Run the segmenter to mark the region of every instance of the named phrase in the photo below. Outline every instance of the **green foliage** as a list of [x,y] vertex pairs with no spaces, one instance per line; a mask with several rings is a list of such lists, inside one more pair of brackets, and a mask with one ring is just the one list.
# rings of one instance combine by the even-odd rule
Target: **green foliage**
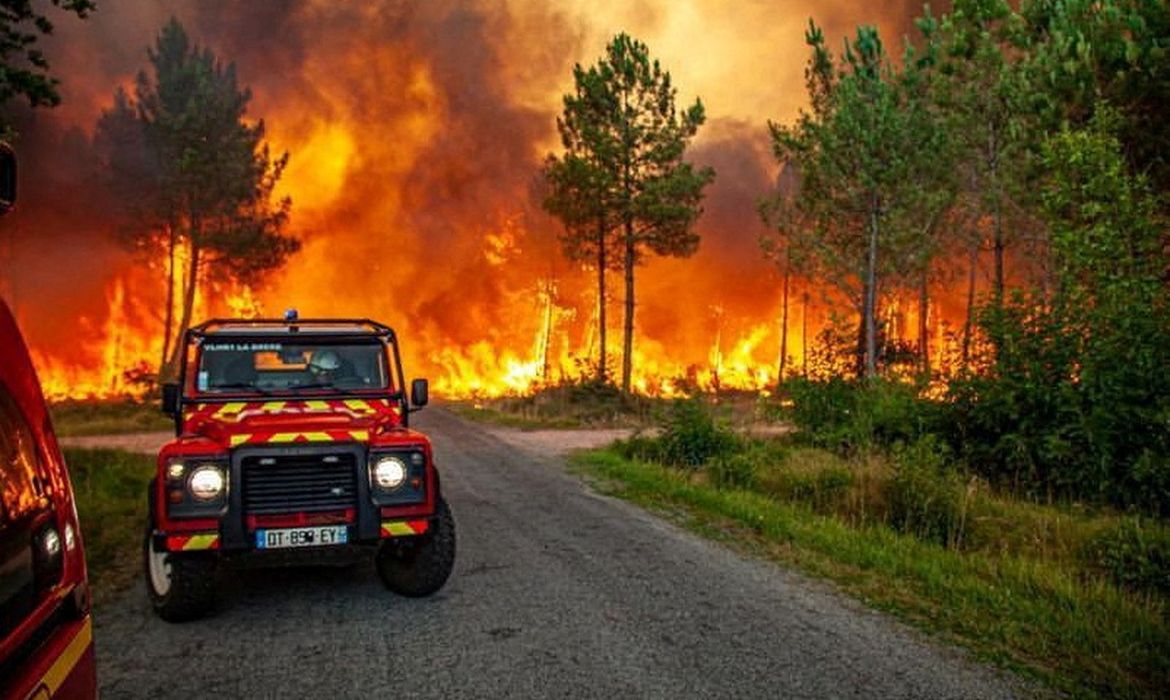
[[[3,0],[0,4],[0,104],[4,104],[16,97],[24,96],[31,107],[56,106],[61,102],[57,88],[59,81],[48,74],[49,64],[43,52],[35,46],[38,39],[53,33],[53,24],[47,15],[37,10],[29,0]],[[84,19],[95,7],[93,0],[50,0],[53,6]]]
[[726,456],[732,453],[738,445],[738,438],[729,428],[718,421],[711,410],[700,399],[676,400],[668,411],[662,423],[661,446],[661,458],[663,463],[675,466],[694,467],[703,465],[713,459]]
[[895,469],[893,478],[886,483],[886,497],[889,509],[890,524],[898,531],[913,535],[921,540],[936,543],[953,548],[959,548],[963,542],[968,511],[967,481],[953,468],[949,451],[943,443],[933,436],[927,436],[909,445],[900,446],[893,453]]
[[1024,63],[1038,103],[1037,109],[1051,129],[1067,122],[1079,127],[1089,124],[1102,106],[1119,112],[1118,130],[1131,171],[1147,173],[1156,190],[1166,192],[1170,185],[1170,162],[1165,155],[1170,147],[1170,34],[1170,5],[1159,0],[1032,0],[1022,5],[1032,45]]
[[[646,45],[622,33],[607,45],[605,57],[589,68],[574,66],[575,92],[564,97],[564,111],[557,124],[565,151],[564,156],[548,156],[543,174],[547,190],[543,206],[566,224],[560,242],[570,260],[589,260],[601,271],[617,264],[625,271],[626,295],[622,389],[629,394],[630,386],[634,304],[634,268],[649,253],[686,258],[697,250],[699,235],[692,229],[701,211],[704,188],[714,180],[713,168],[698,168],[683,160],[686,147],[706,118],[700,100],[680,111],[675,108],[676,92],[669,73],[650,57]],[[599,298],[604,298],[604,276],[599,273]],[[617,247],[621,254],[609,257],[609,249]],[[598,375],[603,378],[603,362]]]
[[1102,531],[1086,548],[1085,554],[1089,565],[1103,571],[1117,584],[1133,590],[1159,593],[1170,597],[1170,529],[1165,524],[1134,517],[1122,519],[1115,527]]

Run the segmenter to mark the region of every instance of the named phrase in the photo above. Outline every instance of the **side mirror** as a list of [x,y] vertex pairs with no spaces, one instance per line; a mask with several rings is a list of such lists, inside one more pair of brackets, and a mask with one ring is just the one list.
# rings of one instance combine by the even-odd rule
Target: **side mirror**
[[179,383],[169,382],[162,385],[162,394],[161,409],[163,413],[169,416],[176,416],[178,412],[179,396]]
[[8,144],[0,142],[0,215],[10,210],[16,200],[16,158],[11,148]]
[[428,380],[419,378],[412,381],[411,394],[411,403],[416,408],[420,408],[428,404],[429,396],[429,389]]

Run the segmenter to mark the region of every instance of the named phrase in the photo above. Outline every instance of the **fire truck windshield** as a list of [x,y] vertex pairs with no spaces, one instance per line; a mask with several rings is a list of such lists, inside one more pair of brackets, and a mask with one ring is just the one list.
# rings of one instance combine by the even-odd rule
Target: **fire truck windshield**
[[208,338],[201,347],[195,385],[197,392],[230,393],[255,391],[261,393],[318,390],[390,389],[391,384],[384,344],[377,342],[289,342],[268,339],[253,341],[223,340]]

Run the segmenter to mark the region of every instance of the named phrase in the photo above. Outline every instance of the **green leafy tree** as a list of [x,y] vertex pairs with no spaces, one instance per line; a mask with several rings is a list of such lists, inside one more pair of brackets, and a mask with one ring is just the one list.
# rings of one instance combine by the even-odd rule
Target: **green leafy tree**
[[806,73],[811,106],[792,127],[770,124],[776,158],[797,168],[801,178],[800,193],[795,204],[806,224],[800,236],[816,270],[835,285],[854,304],[859,316],[858,371],[871,378],[877,374],[878,356],[877,306],[882,279],[901,273],[910,259],[905,250],[922,241],[911,216],[923,182],[921,176],[939,156],[926,102],[913,98],[891,65],[875,27],[859,27],[855,41],[847,42],[839,67],[825,46],[823,32],[812,22],[805,38],[813,51]]
[[[162,30],[154,48],[147,52],[154,74],[139,73],[133,99],[121,91],[115,93],[114,104],[100,117],[94,138],[105,160],[108,183],[125,203],[129,222],[126,239],[131,246],[150,251],[164,249],[169,257],[168,302],[165,323],[164,373],[173,373],[182,346],[178,340],[190,325],[196,295],[202,284],[210,280],[233,280],[252,283],[265,273],[280,267],[299,247],[299,241],[283,233],[292,203],[286,198],[274,202],[273,191],[287,163],[287,153],[273,159],[265,142],[263,121],[249,124],[244,119],[251,92],[238,86],[234,66],[223,66],[211,51],[192,44],[181,24],[172,19]],[[178,319],[172,318],[173,307],[178,307]]]
[[590,236],[597,242],[586,244],[598,252],[599,277],[606,266],[601,259],[612,231],[618,242],[625,278],[625,308],[623,341],[622,390],[629,393],[631,383],[635,302],[635,269],[648,253],[684,257],[697,251],[699,237],[692,227],[700,214],[704,188],[715,178],[712,168],[697,169],[683,159],[687,145],[706,118],[700,100],[681,112],[675,108],[676,92],[669,73],[649,57],[646,45],[621,33],[607,45],[606,56],[589,69],[575,68],[576,93],[565,98],[565,111],[560,122],[563,139],[570,129],[566,159],[553,160],[554,191],[579,194],[570,208],[564,201],[553,207],[554,212],[576,211],[567,221],[589,220],[594,226],[570,226],[568,237]]
[[[36,45],[39,37],[53,33],[54,25],[46,14],[35,9],[31,0],[0,0],[0,105],[22,95],[31,107],[56,106],[61,99],[57,89],[59,81],[48,74],[49,64],[44,54]],[[93,0],[51,0],[54,6],[84,19],[95,7]]]
[[1041,114],[1047,118],[1047,127],[1053,131],[1065,122],[1085,127],[1103,104],[1115,113],[1119,140],[1132,171],[1146,173],[1153,188],[1164,196],[1170,189],[1170,65],[1170,5],[1163,0],[1029,0],[1022,8],[1031,45],[1026,66],[1033,93],[1041,98]]

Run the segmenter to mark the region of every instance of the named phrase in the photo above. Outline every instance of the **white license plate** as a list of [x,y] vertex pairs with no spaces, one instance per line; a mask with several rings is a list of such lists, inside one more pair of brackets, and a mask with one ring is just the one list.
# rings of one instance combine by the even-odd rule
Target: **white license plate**
[[257,549],[268,549],[336,545],[347,543],[348,531],[346,526],[319,526],[314,527],[271,529],[262,529],[255,531],[256,545]]

